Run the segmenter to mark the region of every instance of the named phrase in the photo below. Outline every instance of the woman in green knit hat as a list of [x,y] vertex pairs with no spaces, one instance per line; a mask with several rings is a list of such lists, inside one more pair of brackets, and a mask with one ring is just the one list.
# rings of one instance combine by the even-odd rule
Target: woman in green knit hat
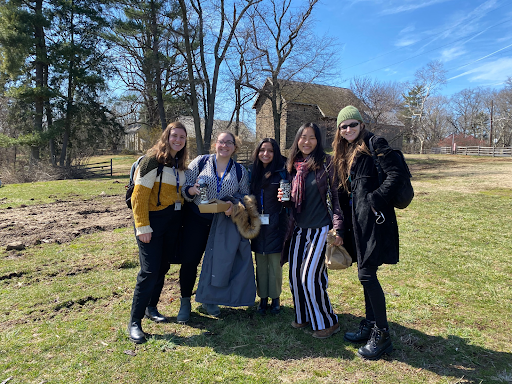
[[[394,208],[390,202],[392,197],[403,184],[403,178],[409,176],[403,172],[399,155],[391,149],[384,138],[378,137],[366,130],[361,113],[353,106],[347,106],[339,112],[337,120],[337,129],[333,143],[334,153],[333,159],[338,175],[340,185],[339,194],[340,205],[344,215],[345,236],[344,245],[357,261],[358,267],[358,277],[363,287],[365,304],[365,319],[361,321],[359,329],[345,333],[345,340],[356,343],[366,343],[357,351],[361,357],[374,360],[379,358],[385,353],[390,353],[393,349],[387,320],[385,296],[377,276],[378,267],[384,264],[396,264],[399,260],[399,247],[398,228]],[[376,152],[379,156],[380,163],[387,176],[384,182],[380,184],[376,167],[370,152],[370,138]]]

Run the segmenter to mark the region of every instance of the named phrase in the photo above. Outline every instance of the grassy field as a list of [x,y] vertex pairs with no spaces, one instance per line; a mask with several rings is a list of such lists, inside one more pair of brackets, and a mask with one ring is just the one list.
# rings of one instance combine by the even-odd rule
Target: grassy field
[[[395,349],[391,356],[375,362],[361,360],[356,354],[358,346],[343,341],[342,333],[356,327],[364,313],[362,292],[355,265],[347,270],[330,272],[329,292],[343,332],[325,340],[313,339],[311,330],[292,329],[293,312],[286,267],[282,298],[284,309],[278,316],[259,317],[253,308],[223,308],[219,320],[203,314],[194,301],[191,320],[187,325],[143,323],[144,330],[153,335],[146,344],[136,346],[127,340],[126,329],[138,265],[137,248],[130,228],[81,236],[70,243],[33,246],[17,254],[0,250],[0,383],[399,383],[512,383],[512,337],[508,327],[512,320],[512,208],[512,160],[441,155],[429,156],[410,155],[407,159],[412,171],[416,197],[408,209],[397,211],[401,238],[401,262],[395,266],[383,266],[379,276],[386,294],[391,331]],[[39,195],[76,198],[102,192],[123,194],[131,158],[121,159],[115,179],[22,184],[0,188],[0,197],[15,194],[19,204],[40,204],[45,201],[33,201],[35,184]],[[159,309],[174,320],[179,308],[178,266],[171,266]]]

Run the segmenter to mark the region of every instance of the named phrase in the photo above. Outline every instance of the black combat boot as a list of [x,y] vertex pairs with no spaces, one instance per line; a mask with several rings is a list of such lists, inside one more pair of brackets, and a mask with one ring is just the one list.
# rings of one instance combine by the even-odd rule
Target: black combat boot
[[133,342],[137,344],[141,344],[146,342],[147,341],[144,333],[141,326],[141,321],[139,320],[131,320],[128,326],[129,339]]
[[268,307],[268,297],[266,298],[261,298],[260,302],[258,306],[257,311],[260,315],[265,315]]
[[159,323],[164,323],[168,321],[167,318],[158,311],[157,307],[150,307],[148,306],[145,311],[145,317],[151,320],[152,321]]
[[346,332],[344,336],[345,340],[350,342],[355,343],[367,342],[370,337],[372,328],[374,324],[365,319],[360,322],[358,330],[354,332]]
[[376,360],[380,358],[384,353],[389,354],[392,352],[393,348],[391,340],[389,333],[389,330],[379,329],[376,325],[372,330],[370,338],[365,346],[361,347],[358,351],[358,355],[366,359],[372,360]]
[[275,315],[280,313],[281,308],[280,305],[280,298],[276,298],[271,300],[270,313]]

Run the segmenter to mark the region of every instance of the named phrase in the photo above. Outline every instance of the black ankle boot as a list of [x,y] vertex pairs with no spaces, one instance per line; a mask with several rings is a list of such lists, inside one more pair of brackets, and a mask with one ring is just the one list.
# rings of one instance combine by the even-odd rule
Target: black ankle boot
[[131,341],[137,344],[145,343],[147,341],[144,333],[141,326],[141,321],[139,320],[132,320],[134,321],[130,321],[128,328],[129,337],[130,341]]
[[272,299],[272,300],[270,308],[270,313],[274,315],[279,313],[281,309],[280,304],[280,298],[279,298]]
[[344,336],[344,340],[355,343],[366,342],[367,342],[370,337],[372,328],[374,324],[365,319],[360,322],[359,328],[357,331],[353,332],[346,332]]
[[152,321],[159,323],[163,323],[167,322],[167,318],[158,311],[157,307],[147,307],[145,311],[145,317],[151,320]]
[[259,314],[264,315],[266,314],[266,311],[268,307],[268,298],[261,298],[260,302],[258,306],[257,311]]
[[365,346],[359,348],[358,353],[360,357],[371,360],[376,360],[380,358],[384,353],[389,354],[392,352],[393,348],[391,340],[388,330],[379,329],[376,325],[372,330],[370,338]]

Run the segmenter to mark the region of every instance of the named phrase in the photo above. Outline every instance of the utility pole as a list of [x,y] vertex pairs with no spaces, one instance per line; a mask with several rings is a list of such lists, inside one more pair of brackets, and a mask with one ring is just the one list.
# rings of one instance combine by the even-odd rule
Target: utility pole
[[493,144],[492,136],[493,138],[493,100],[491,100],[491,104],[490,121],[490,129],[489,142],[489,146],[491,147],[495,146]]

